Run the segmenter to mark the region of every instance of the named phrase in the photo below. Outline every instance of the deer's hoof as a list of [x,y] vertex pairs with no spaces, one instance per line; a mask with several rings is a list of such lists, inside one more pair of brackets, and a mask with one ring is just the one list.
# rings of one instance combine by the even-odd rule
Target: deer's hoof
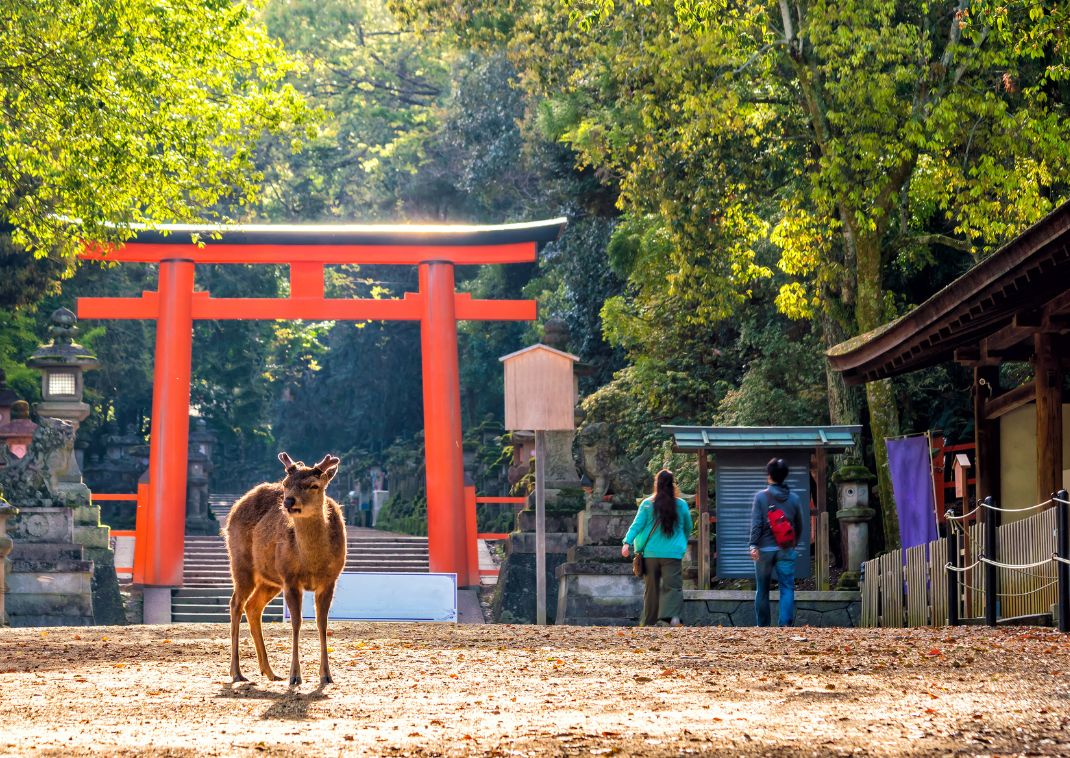
[[250,681],[240,673],[235,673],[232,677],[232,682],[234,683],[245,682]]
[[329,673],[325,675],[320,677],[320,685],[332,684],[335,682]]
[[300,675],[291,675],[288,683],[292,686],[296,686],[302,684],[302,679]]
[[272,672],[267,672],[265,675],[268,681],[281,681],[283,677],[276,675]]

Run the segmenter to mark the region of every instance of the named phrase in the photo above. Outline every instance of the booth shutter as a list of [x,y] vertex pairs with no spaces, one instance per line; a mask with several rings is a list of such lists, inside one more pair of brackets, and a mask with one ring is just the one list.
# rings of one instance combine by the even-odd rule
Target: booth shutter
[[798,497],[806,515],[803,519],[803,532],[798,541],[798,557],[796,569],[796,579],[811,576],[810,545],[810,520],[809,516],[810,488],[809,468],[810,450],[718,450],[716,454],[716,551],[716,578],[749,578],[754,576],[753,563],[748,554],[751,509],[755,493],[767,486],[766,464],[774,456],[783,458],[789,465],[788,486]]

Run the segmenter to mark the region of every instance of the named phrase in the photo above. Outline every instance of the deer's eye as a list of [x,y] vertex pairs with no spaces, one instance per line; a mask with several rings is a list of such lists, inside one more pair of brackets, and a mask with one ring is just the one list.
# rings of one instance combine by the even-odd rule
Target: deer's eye
[[309,491],[310,490],[316,490],[320,488],[318,484],[312,484],[308,486]]

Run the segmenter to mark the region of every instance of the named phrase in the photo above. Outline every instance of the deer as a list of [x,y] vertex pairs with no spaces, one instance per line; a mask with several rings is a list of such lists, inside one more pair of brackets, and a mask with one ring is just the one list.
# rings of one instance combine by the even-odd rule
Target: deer
[[229,556],[233,587],[230,603],[231,637],[231,678],[234,683],[248,681],[240,672],[238,648],[240,621],[244,610],[254,644],[260,671],[269,681],[281,681],[269,664],[262,631],[262,613],[267,604],[282,591],[291,617],[292,629],[292,649],[289,683],[293,687],[302,683],[298,644],[302,615],[303,591],[314,592],[316,618],[320,643],[320,686],[332,683],[327,654],[327,617],[338,577],[346,562],[346,529],[340,505],[325,494],[326,487],[338,471],[340,459],[330,454],[310,468],[294,460],[284,451],[277,456],[286,471],[282,481],[257,485],[238,500],[229,513],[223,532]]

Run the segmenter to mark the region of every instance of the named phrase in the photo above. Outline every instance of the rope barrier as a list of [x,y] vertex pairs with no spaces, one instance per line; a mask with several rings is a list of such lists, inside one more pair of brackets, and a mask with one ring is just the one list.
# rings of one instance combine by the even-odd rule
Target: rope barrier
[[979,557],[978,561],[1001,568],[1011,570],[1015,570],[1035,568],[1051,563],[1052,558],[1050,557],[1032,564],[1018,564],[1020,565],[1005,564],[992,560],[982,555]]
[[963,573],[971,570],[980,564],[981,560],[980,559],[975,561],[971,564],[969,566],[961,567],[952,566],[950,563],[945,564],[945,569],[960,573]]
[[1016,593],[1009,593],[1001,592],[995,594],[1000,597],[1020,597],[1036,593],[1046,589],[1056,584],[1058,580],[1054,580],[1045,585],[1032,590]]
[[997,507],[986,504],[982,502],[981,506],[990,510],[1001,512],[1010,513],[1023,512],[1037,509],[1045,507],[1049,505],[1053,502],[1053,499],[1049,499],[1045,501],[1034,505],[1021,508],[1011,509]]
[[951,521],[959,521],[968,518],[981,509],[982,504],[978,502],[972,510],[961,515],[956,515],[949,511],[945,511],[945,518]]
[[1007,508],[1002,508],[988,504],[983,501],[976,503],[974,508],[968,512],[961,515],[956,515],[949,511],[945,511],[945,518],[952,521],[960,521],[968,518],[972,516],[982,508],[1005,513],[1014,513],[1030,511],[1045,507],[1053,503],[1059,503],[1070,504],[1070,501],[1062,500],[1058,498],[1049,498],[1048,500],[1029,506],[1011,509]]
[[1070,559],[1063,558],[1055,554],[1053,554],[1050,560],[1053,560],[1065,564],[1070,565]]

